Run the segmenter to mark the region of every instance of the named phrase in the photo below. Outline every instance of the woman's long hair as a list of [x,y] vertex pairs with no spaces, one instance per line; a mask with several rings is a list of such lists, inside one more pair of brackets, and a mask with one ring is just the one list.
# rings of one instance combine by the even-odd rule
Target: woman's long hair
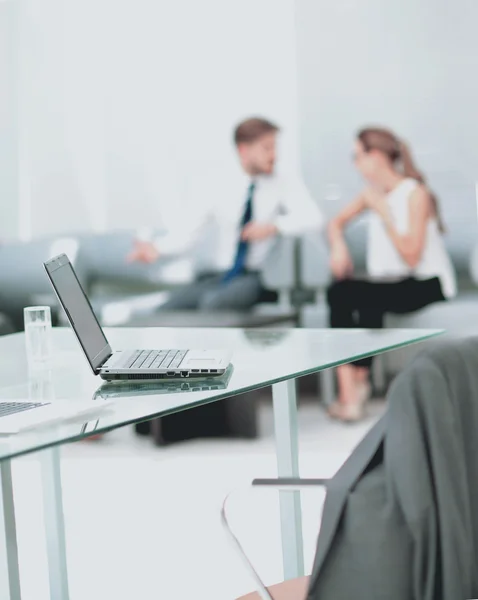
[[445,231],[444,223],[442,219],[438,200],[436,196],[427,186],[425,176],[421,173],[416,166],[410,151],[407,145],[390,131],[383,128],[367,128],[360,131],[357,136],[358,139],[362,144],[365,151],[377,150],[385,154],[394,165],[400,165],[399,170],[406,177],[412,178],[418,181],[427,187],[433,206],[436,218],[441,232]]

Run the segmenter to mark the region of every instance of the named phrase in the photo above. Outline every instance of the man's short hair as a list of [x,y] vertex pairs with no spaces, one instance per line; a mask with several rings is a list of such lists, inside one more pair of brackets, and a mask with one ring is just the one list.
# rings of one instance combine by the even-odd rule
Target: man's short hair
[[279,131],[279,127],[266,119],[254,117],[255,118],[250,118],[238,124],[234,132],[234,141],[236,146],[243,143],[252,143],[256,141],[265,134],[274,133]]

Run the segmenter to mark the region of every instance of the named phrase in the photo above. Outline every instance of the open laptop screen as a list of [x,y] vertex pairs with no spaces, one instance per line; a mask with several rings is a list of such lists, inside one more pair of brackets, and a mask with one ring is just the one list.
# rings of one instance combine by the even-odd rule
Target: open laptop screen
[[111,354],[111,349],[86,295],[67,256],[63,254],[44,264],[45,268],[59,300],[93,370],[96,374],[99,368]]

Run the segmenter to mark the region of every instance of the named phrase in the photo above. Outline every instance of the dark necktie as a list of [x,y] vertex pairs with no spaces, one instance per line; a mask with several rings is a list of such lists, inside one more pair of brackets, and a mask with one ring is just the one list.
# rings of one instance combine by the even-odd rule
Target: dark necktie
[[251,182],[248,191],[247,198],[243,214],[240,223],[240,230],[234,262],[232,267],[224,276],[224,282],[228,282],[245,272],[247,254],[249,245],[249,242],[242,240],[242,231],[247,224],[252,221],[253,213],[253,198],[255,187],[255,182]]

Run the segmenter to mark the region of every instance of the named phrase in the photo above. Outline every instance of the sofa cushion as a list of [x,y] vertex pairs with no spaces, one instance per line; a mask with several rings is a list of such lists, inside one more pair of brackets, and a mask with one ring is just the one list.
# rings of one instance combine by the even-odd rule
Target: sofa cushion
[[[413,328],[442,328],[446,330],[446,335],[453,337],[464,337],[478,334],[478,290],[460,293],[455,299],[448,301],[431,305],[419,311],[405,315],[387,315],[385,321],[386,327]],[[396,350],[384,356],[383,364],[386,374],[390,375],[400,372],[422,349],[419,344]],[[437,342],[441,339],[441,335],[436,341],[432,340],[428,341],[427,346]]]
[[385,321],[386,327],[413,328],[442,328],[447,330],[450,334],[465,335],[470,335],[478,332],[478,290],[460,293],[456,298],[446,302],[436,303],[418,311],[404,315],[399,315],[387,314]]

